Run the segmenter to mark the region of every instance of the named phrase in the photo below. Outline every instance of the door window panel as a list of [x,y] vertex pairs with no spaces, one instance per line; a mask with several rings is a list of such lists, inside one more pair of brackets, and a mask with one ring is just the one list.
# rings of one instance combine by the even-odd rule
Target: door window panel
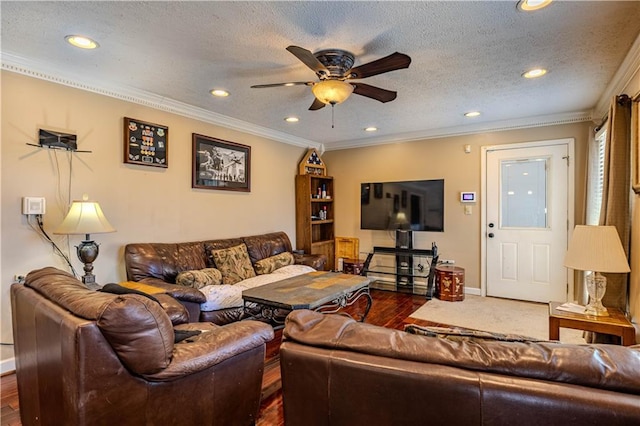
[[501,187],[500,200],[500,228],[547,228],[548,190],[547,186],[548,182],[547,169],[548,158],[532,158],[521,160],[502,160],[500,166],[501,170],[500,183]]

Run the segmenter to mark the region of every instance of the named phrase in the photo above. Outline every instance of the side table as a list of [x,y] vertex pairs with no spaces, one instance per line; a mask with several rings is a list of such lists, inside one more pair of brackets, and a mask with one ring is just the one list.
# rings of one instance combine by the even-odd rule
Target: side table
[[634,345],[636,330],[620,309],[607,307],[610,316],[595,316],[558,310],[557,307],[563,304],[559,302],[549,302],[549,340],[559,340],[559,328],[561,327],[581,330],[614,335],[621,337],[622,345],[627,346]]
[[441,300],[448,301],[464,301],[465,272],[464,268],[451,265],[438,265],[435,269],[435,285],[436,297]]

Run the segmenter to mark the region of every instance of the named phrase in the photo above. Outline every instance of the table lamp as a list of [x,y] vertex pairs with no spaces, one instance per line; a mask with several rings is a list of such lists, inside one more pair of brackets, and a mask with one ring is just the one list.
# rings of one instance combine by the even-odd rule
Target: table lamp
[[592,271],[586,276],[587,291],[590,297],[589,302],[585,309],[586,315],[608,316],[607,310],[602,304],[602,299],[606,291],[606,277],[602,276],[600,272],[615,273],[626,273],[631,271],[616,228],[612,226],[596,226],[576,225],[564,261],[564,266],[575,270]]
[[90,239],[90,234],[115,232],[116,230],[108,221],[104,215],[98,203],[93,201],[89,201],[85,194],[82,201],[74,200],[67,215],[61,224],[54,232],[54,234],[79,235],[85,234],[85,240],[76,246],[78,258],[84,263],[84,268],[85,274],[82,278],[82,282],[86,285],[95,283],[95,277],[92,273],[93,267],[93,263],[97,257],[99,252],[99,245]]

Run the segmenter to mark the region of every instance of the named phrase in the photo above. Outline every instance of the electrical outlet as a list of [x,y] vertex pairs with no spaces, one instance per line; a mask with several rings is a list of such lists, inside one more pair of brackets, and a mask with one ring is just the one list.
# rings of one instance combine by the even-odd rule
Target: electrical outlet
[[17,283],[20,284],[24,283],[25,279],[25,276],[21,274],[15,274],[13,277],[13,283]]

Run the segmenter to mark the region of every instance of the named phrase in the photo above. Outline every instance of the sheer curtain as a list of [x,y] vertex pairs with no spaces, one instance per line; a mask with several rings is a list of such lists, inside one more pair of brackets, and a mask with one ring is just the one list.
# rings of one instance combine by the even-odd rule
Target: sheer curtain
[[[602,205],[602,198],[604,175],[604,162],[607,131],[606,123],[603,123],[600,127],[595,129],[595,133],[588,142],[587,171],[586,191],[585,200],[585,225],[599,225]],[[575,297],[581,304],[586,305],[588,302],[588,297],[585,280],[586,272],[582,271],[575,271],[576,279]]]

